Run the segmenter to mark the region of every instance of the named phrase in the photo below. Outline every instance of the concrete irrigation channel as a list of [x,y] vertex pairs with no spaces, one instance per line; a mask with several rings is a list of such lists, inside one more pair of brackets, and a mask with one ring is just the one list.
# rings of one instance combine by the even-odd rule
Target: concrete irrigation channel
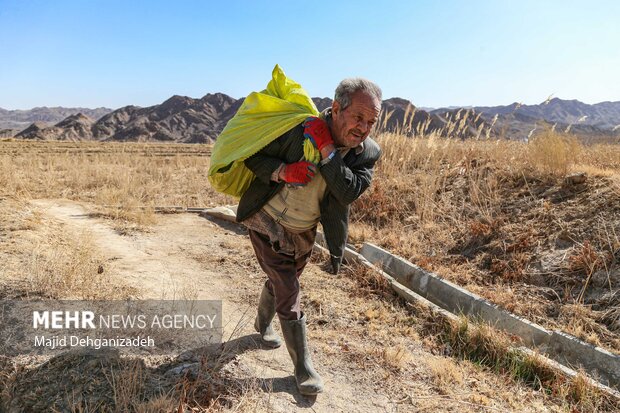
[[560,331],[549,331],[538,325],[515,315],[480,297],[415,265],[372,244],[364,243],[359,256],[381,268],[400,283],[436,305],[454,314],[462,314],[488,323],[493,327],[519,337],[526,346],[533,349],[567,367],[580,367],[593,377],[597,377],[603,385],[618,389],[620,385],[620,356],[615,355],[604,349],[592,345]]

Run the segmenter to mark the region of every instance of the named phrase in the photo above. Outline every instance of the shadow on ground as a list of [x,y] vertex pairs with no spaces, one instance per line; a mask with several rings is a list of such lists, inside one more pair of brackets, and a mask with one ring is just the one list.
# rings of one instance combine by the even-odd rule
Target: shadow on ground
[[132,410],[141,403],[160,397],[169,397],[179,403],[195,404],[206,407],[216,403],[227,406],[250,387],[266,392],[278,393],[283,392],[291,394],[299,407],[312,406],[315,398],[307,398],[298,393],[293,376],[281,378],[234,378],[223,369],[245,352],[262,348],[257,333],[224,342],[186,351],[168,362],[151,367],[147,366],[143,357],[122,355],[117,349],[103,348],[98,350],[91,348],[71,350],[58,355],[35,367],[20,366],[7,357],[0,357],[0,387],[4,387],[1,397],[0,412],[12,413],[23,412],[74,411],[103,412]]

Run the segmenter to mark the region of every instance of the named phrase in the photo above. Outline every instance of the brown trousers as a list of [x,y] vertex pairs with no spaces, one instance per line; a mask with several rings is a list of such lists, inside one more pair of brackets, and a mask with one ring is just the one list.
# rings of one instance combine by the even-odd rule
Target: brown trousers
[[292,255],[275,252],[268,237],[256,231],[249,229],[249,233],[250,239],[259,263],[261,267],[268,277],[265,283],[266,286],[275,298],[276,312],[281,319],[288,320],[296,320],[301,318],[300,299],[300,289],[299,278],[311,255],[311,251],[300,257],[296,258]]

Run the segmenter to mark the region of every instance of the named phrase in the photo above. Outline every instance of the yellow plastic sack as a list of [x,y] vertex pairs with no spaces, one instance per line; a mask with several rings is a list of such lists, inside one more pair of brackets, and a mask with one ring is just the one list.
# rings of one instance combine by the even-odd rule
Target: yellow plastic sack
[[[297,83],[286,76],[277,64],[272,73],[272,79],[265,90],[251,93],[218,137],[214,146],[208,176],[211,185],[217,191],[240,198],[254,179],[254,174],[245,166],[243,161],[256,153],[278,137],[303,121],[309,116],[318,116],[318,110],[305,90]],[[304,156],[307,161],[317,163],[320,159],[320,154],[308,139],[304,139]]]

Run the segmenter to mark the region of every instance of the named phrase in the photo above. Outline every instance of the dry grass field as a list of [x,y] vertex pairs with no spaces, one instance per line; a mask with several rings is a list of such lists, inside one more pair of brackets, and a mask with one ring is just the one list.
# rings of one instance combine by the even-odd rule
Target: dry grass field
[[[370,241],[391,251],[545,327],[560,329],[619,354],[620,350],[620,147],[612,145],[584,146],[573,137],[550,131],[527,143],[490,140],[450,140],[431,135],[408,138],[398,134],[381,134],[378,140],[384,151],[370,189],[353,205],[349,240],[354,244]],[[91,207],[91,216],[102,219],[124,237],[150,233],[161,219],[154,207],[206,207],[235,203],[235,199],[213,192],[206,178],[211,148],[207,145],[67,142],[27,142],[7,140],[0,143],[0,239],[5,240],[0,246],[1,297],[120,298],[140,296],[136,288],[120,279],[101,282],[115,268],[99,254],[92,235],[71,233],[59,223],[46,223],[30,201],[40,199],[65,199],[83,202]],[[327,353],[335,340],[348,363],[371,365],[390,388],[388,395],[405,403],[399,411],[614,411],[614,405],[581,382],[554,382],[536,370],[521,370],[529,361],[507,368],[514,361],[498,353],[507,352],[511,340],[482,326],[450,326],[433,325],[430,316],[395,299],[378,280],[360,270],[348,269],[343,279],[334,279],[341,291],[337,305],[318,288],[310,288],[305,305],[325,328],[311,338]],[[244,388],[209,389],[230,394],[212,408],[241,411],[266,410],[255,397],[257,383],[245,383]],[[399,383],[411,374],[431,383],[433,391],[419,396],[416,409],[403,407],[417,396],[400,392]],[[131,408],[135,411],[165,411],[177,406],[171,397],[163,396],[151,402],[153,407]],[[418,362],[409,342],[417,342],[437,356]],[[183,390],[186,396],[206,390],[196,383]],[[465,341],[479,344],[489,352],[477,355]],[[308,275],[309,287],[326,282],[317,275]],[[351,337],[347,342],[338,338],[345,332]],[[333,367],[347,370],[347,363]],[[1,374],[0,384],[9,376]]]
[[573,137],[549,131],[528,144],[504,141],[465,141],[432,138],[410,140],[397,135],[383,135],[380,140],[385,152],[372,187],[353,209],[352,242],[372,241],[520,315],[549,328],[558,328],[616,353],[620,352],[620,265],[620,147],[612,145],[583,146]]
[[115,220],[117,225],[128,230],[145,228],[154,221],[153,206],[212,206],[232,201],[210,189],[206,176],[211,148],[206,145],[116,143],[28,142],[2,142],[0,157],[0,187],[5,194],[24,199],[51,198],[63,198],[90,202],[99,206],[98,212]]

